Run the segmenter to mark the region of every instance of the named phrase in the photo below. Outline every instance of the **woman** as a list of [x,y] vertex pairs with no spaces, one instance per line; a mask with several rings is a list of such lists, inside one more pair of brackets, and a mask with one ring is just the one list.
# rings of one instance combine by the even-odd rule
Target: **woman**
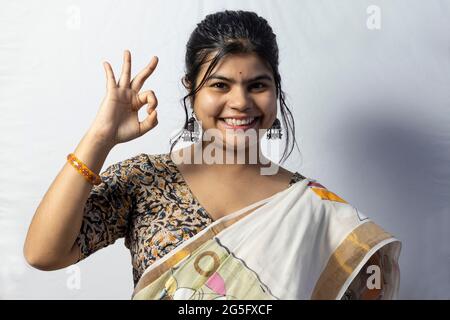
[[[185,86],[190,93],[183,99],[187,121],[181,134],[172,145],[169,153],[154,155],[141,154],[110,166],[98,177],[99,172],[109,152],[115,145],[140,137],[157,125],[157,100],[153,91],[139,92],[159,61],[156,57],[131,81],[131,53],[125,50],[121,77],[117,83],[110,64],[104,63],[107,79],[107,94],[92,125],[47,192],[33,218],[24,247],[25,257],[32,266],[44,270],[52,270],[72,265],[123,236],[131,253],[135,287],[133,299],[391,299],[396,297],[399,283],[398,261],[400,242],[360,213],[357,209],[315,180],[272,163],[261,153],[260,140],[266,133],[269,140],[282,138],[282,131],[277,115],[277,98],[287,138],[282,160],[291,153],[296,140],[292,115],[285,103],[278,66],[278,49],[275,35],[265,19],[247,11],[224,11],[209,15],[195,28],[187,44]],[[174,153],[173,148],[181,137],[194,143]],[[149,116],[139,123],[138,110],[147,103]],[[186,103],[188,97],[193,114],[188,120]]]

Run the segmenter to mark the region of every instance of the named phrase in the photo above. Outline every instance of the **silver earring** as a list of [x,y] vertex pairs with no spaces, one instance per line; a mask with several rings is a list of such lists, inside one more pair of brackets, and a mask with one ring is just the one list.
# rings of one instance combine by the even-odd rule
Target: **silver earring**
[[192,114],[187,123],[187,124],[183,130],[182,137],[183,141],[188,142],[188,141],[193,142],[197,142],[199,139],[200,132],[199,128],[199,124],[195,117],[194,118],[195,113],[193,111]]
[[281,124],[278,118],[276,118],[276,119],[271,127],[271,128],[268,129],[267,134],[267,139],[281,139],[282,137],[282,131]]

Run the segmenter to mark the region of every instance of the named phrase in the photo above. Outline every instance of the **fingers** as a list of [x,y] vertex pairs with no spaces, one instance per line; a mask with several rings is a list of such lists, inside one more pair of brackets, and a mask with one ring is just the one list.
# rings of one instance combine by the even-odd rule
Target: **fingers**
[[107,89],[113,88],[116,87],[116,82],[114,74],[110,64],[109,63],[105,61],[104,63],[103,61],[103,66],[105,70],[106,74],[107,85]]
[[118,85],[119,87],[128,88],[130,87],[131,69],[131,54],[129,50],[125,50],[124,53],[123,60],[122,71]]
[[138,92],[142,87],[147,78],[152,74],[155,69],[157,65],[159,60],[157,56],[153,56],[148,65],[131,81],[131,88],[136,91]]
[[158,124],[157,116],[157,112],[155,109],[151,114],[146,117],[143,121],[139,123],[140,129],[140,134],[142,135],[146,133],[152,129]]
[[152,100],[151,95],[147,95],[148,99],[149,106],[147,110],[148,114],[149,114],[143,121],[139,123],[140,129],[140,134],[142,135],[146,133],[156,126],[158,123],[157,115],[156,106],[151,107]]
[[158,101],[156,96],[152,89],[138,94],[137,96],[137,100],[138,100],[136,108],[134,108],[136,111],[140,109],[143,105],[148,104],[147,112],[150,108],[156,108],[157,104],[158,106]]

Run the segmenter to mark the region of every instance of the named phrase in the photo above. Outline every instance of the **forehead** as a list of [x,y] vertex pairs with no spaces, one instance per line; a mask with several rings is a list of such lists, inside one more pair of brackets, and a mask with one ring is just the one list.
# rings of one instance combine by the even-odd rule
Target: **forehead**
[[[252,74],[256,72],[265,71],[271,71],[271,69],[266,61],[254,53],[241,53],[237,54],[229,54],[223,57],[217,64],[212,71],[211,74],[218,73],[220,72],[221,75],[230,75],[243,76]],[[207,61],[202,67],[199,73],[199,77],[203,77],[211,62],[211,60],[215,53],[209,55]]]

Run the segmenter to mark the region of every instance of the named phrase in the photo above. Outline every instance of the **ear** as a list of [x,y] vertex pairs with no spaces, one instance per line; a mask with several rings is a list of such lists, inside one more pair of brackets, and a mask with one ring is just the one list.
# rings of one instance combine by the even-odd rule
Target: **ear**
[[188,80],[186,76],[185,75],[182,79],[182,83],[184,87],[188,90],[190,90],[192,85],[190,81]]
[[[188,80],[186,76],[185,75],[182,79],[182,83],[186,90],[190,91],[192,87],[192,85],[190,81]],[[190,96],[192,97],[189,97],[190,102],[191,106],[193,105],[194,101],[194,97]]]

